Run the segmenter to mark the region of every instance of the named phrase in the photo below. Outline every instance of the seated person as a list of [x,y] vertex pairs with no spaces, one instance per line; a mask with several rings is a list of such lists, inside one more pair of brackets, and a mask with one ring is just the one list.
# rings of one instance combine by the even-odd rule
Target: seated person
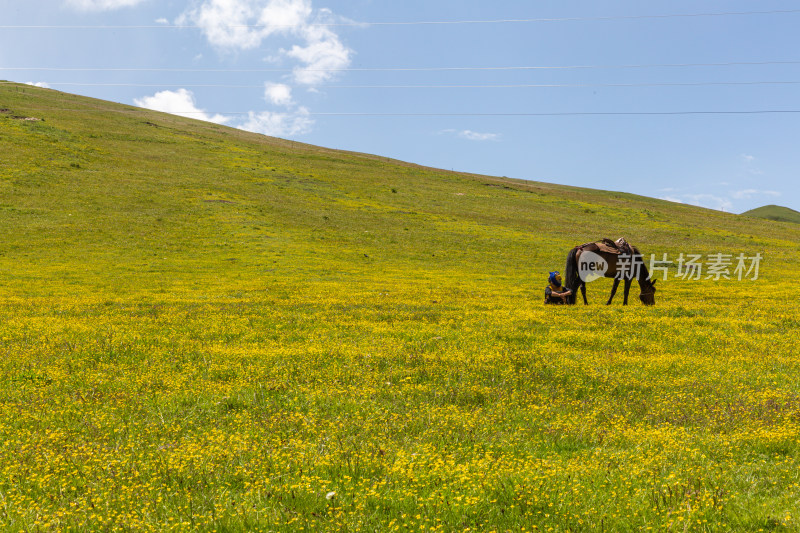
[[567,298],[573,293],[562,285],[562,278],[559,272],[555,271],[556,272],[550,272],[549,277],[549,284],[545,290],[545,304],[564,304],[568,303]]

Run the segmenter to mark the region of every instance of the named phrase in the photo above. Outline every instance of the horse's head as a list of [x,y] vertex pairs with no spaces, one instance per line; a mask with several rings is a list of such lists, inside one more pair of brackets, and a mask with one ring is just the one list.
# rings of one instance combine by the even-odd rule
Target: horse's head
[[647,279],[646,282],[641,284],[641,292],[639,297],[642,303],[646,305],[655,305],[655,300],[654,296],[656,291],[655,286],[654,286],[657,280],[651,280]]

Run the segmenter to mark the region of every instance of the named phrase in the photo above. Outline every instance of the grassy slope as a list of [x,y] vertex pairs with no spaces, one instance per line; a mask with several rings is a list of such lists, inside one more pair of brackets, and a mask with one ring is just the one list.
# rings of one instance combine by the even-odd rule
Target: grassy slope
[[[540,285],[543,271],[561,267],[567,247],[603,236],[626,236],[644,251],[674,252],[689,245],[710,248],[773,247],[778,258],[800,236],[798,229],[632,195],[488,177],[455,174],[361,154],[346,153],[274,139],[148,111],[27,87],[3,86],[1,104],[12,112],[0,115],[3,124],[1,189],[5,243],[4,267],[15,277],[60,275],[95,290],[102,286],[118,294],[145,286],[168,291],[170,284],[202,279],[199,295],[224,291],[233,278],[249,289],[298,266],[316,276],[344,277],[381,269],[424,278],[427,271],[446,269],[511,277]],[[43,118],[44,122],[25,122],[8,118],[10,114]],[[118,280],[109,288],[110,274]],[[326,262],[313,261],[324,254]]]
[[744,212],[743,215],[782,222],[800,223],[800,212],[785,207],[774,205],[767,205]]
[[[0,418],[0,493],[6,503],[0,520],[9,531],[41,528],[224,529],[391,529],[402,524],[443,528],[668,529],[721,530],[796,527],[798,431],[797,293],[800,227],[624,194],[448,172],[369,155],[342,152],[259,136],[206,123],[25,86],[1,85],[0,118],[0,324],[0,402],[9,407]],[[568,248],[583,241],[623,235],[647,253],[764,253],[760,282],[663,281],[656,307],[545,309],[540,303],[546,272],[562,266]],[[603,301],[609,284],[599,280],[588,287],[592,303]]]

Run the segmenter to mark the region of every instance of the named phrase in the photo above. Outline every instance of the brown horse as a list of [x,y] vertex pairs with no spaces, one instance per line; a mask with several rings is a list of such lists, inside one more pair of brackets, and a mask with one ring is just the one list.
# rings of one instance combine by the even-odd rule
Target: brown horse
[[565,286],[572,291],[569,303],[576,304],[578,288],[583,296],[584,305],[588,305],[586,294],[586,282],[601,277],[614,278],[613,287],[606,305],[610,305],[621,281],[624,281],[624,296],[623,305],[627,305],[630,287],[633,279],[638,281],[641,292],[639,298],[644,305],[655,305],[655,280],[651,280],[646,266],[638,249],[630,245],[622,238],[617,241],[603,240],[574,247],[569,253],[565,270]]

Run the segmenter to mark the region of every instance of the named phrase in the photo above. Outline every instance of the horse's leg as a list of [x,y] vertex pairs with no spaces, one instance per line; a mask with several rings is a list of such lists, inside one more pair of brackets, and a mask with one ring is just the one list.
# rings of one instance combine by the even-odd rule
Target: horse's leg
[[624,286],[624,298],[623,305],[627,305],[629,292],[631,286],[632,280],[630,279],[625,279]]
[[614,277],[614,279],[612,288],[611,293],[606,305],[610,305],[617,290],[618,286],[620,282],[619,278]]
[[585,305],[588,305],[588,303],[586,295],[586,286],[585,282],[582,282],[580,286],[580,289],[582,294],[583,300]]

